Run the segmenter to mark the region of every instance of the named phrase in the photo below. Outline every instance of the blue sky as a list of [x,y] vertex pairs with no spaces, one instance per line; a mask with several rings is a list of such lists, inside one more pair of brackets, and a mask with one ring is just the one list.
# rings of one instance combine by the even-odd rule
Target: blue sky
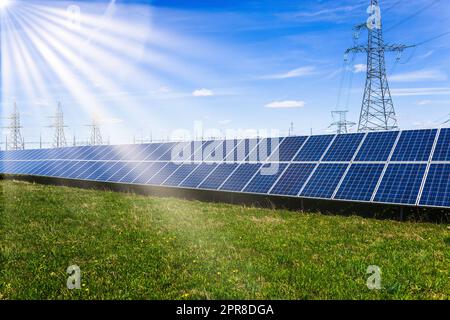
[[[366,21],[368,0],[316,1],[173,1],[32,1],[16,1],[2,13],[2,117],[6,118],[15,100],[22,114],[23,132],[26,141],[36,141],[41,134],[44,140],[51,140],[50,118],[58,101],[62,103],[66,117],[68,141],[75,134],[79,140],[87,139],[90,119],[95,117],[102,127],[103,135],[115,143],[131,142],[135,136],[162,138],[181,128],[193,130],[195,121],[202,121],[204,128],[229,129],[278,130],[285,133],[293,120],[296,134],[326,133],[332,120],[330,112],[338,106],[349,110],[348,119],[357,122],[363,93],[365,56],[352,56],[343,82],[343,52],[353,44],[352,26]],[[450,108],[450,35],[426,43],[404,53],[397,64],[395,54],[387,54],[387,69],[399,123],[402,129],[436,126],[449,118]],[[381,0],[385,42],[411,44],[420,43],[449,30],[450,2],[435,0]],[[362,33],[358,43],[364,44],[367,34]],[[78,6],[81,19],[77,17],[74,5]],[[77,25],[66,25],[67,18]]]

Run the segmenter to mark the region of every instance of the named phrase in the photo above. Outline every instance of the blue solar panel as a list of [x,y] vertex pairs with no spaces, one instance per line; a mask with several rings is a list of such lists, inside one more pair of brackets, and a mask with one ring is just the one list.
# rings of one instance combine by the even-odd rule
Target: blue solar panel
[[299,192],[314,169],[317,164],[306,164],[292,163],[286,170],[282,175],[270,193],[270,194],[283,195],[296,196]]
[[164,167],[154,175],[151,179],[147,181],[147,184],[154,185],[159,185],[161,184],[180,167],[181,164],[174,163],[172,162],[168,162]]
[[[71,179],[75,178],[87,169],[87,168],[91,163],[87,161],[79,161],[65,176],[65,178],[69,178]],[[44,175],[48,175],[48,172],[45,172]],[[48,169],[43,169],[46,170]]]
[[108,179],[108,182],[118,182],[122,180],[128,173],[136,167],[138,163],[134,162],[123,162],[121,167]]
[[291,161],[297,153],[304,143],[307,138],[308,137],[302,136],[298,137],[288,137],[283,140],[280,144],[278,149],[274,151],[274,153],[270,157],[270,161]]
[[165,181],[164,181],[163,185],[172,186],[177,186],[199,165],[197,164],[183,164]]
[[428,161],[433,144],[436,136],[437,130],[433,129],[434,130],[427,130],[405,131],[402,132],[398,143],[396,147],[395,151],[391,160],[394,161]]
[[222,184],[231,174],[238,166],[238,164],[230,163],[220,163],[215,169],[202,183],[199,187],[199,188],[204,189],[212,189],[214,190],[220,187]]
[[135,167],[128,171],[128,173],[123,176],[119,182],[126,183],[131,183],[137,179],[148,167],[148,163],[140,162],[142,163],[137,163],[137,165]]
[[347,164],[320,164],[305,187],[301,193],[301,196],[307,197],[320,198],[324,198],[328,199],[332,197],[333,194],[348,166]]
[[338,135],[327,152],[322,161],[350,161],[354,158],[355,153],[364,137],[364,133],[358,133],[356,134],[344,134]]
[[386,203],[409,204],[415,204],[426,168],[426,164],[389,164],[389,165],[385,174],[375,197],[374,201]]
[[91,175],[95,174],[96,171],[101,170],[105,163],[106,162],[98,161],[94,161],[81,173],[75,178],[78,179],[84,179],[82,180],[88,179]]
[[443,207],[450,207],[450,164],[432,164],[430,167],[425,185],[422,194],[420,202],[421,205],[425,205]]
[[336,195],[336,199],[360,201],[370,201],[384,168],[384,164],[352,164],[343,181]]
[[396,140],[399,134],[399,131],[389,131],[385,132],[370,132],[366,137],[354,161],[387,161],[392,150]]
[[277,150],[284,138],[280,138],[276,137],[278,138],[269,138],[259,139],[259,142],[256,148],[252,150],[252,151],[249,155],[246,161],[257,162],[264,162],[268,160],[271,155],[275,152],[275,154],[278,154]]
[[446,129],[441,129],[439,137],[434,153],[433,157],[433,161],[450,161],[450,128],[444,128]]
[[320,136],[311,136],[302,148],[293,161],[299,162],[306,161],[319,161],[322,157],[324,153],[327,149],[333,139],[334,135],[322,135]]
[[139,184],[147,184],[148,181],[167,164],[163,162],[145,162],[143,165],[143,171],[139,174],[137,176],[132,182],[132,183]]
[[108,162],[101,168],[103,169],[96,172],[91,176],[89,178],[92,180],[105,182],[118,170],[119,170],[122,165],[121,163],[117,162]]
[[257,139],[246,139],[242,141],[241,141],[233,151],[233,161],[237,161],[241,162],[247,159],[248,159],[250,152],[256,148],[259,142]]
[[54,171],[53,175],[51,176],[58,177],[62,177],[64,173],[70,169],[71,167],[75,166],[78,161],[64,161],[64,164]]
[[245,186],[244,192],[253,193],[262,193],[264,194],[269,192],[269,191],[288,165],[284,163],[278,163],[274,162],[265,164],[259,169],[257,173],[246,187]]
[[198,187],[203,180],[216,168],[217,164],[209,163],[201,163],[180,185],[180,186],[185,187],[194,188]]
[[226,181],[220,189],[220,190],[231,191],[241,191],[255,174],[261,166],[261,164],[256,164],[242,163],[236,170]]

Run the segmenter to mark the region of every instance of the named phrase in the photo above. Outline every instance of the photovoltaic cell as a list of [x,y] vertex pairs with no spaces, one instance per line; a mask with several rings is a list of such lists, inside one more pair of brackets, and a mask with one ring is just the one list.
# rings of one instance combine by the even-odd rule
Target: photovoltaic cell
[[198,187],[203,180],[214,170],[217,165],[218,164],[208,163],[202,163],[182,182],[180,186],[185,187],[194,188]]
[[352,164],[337,193],[335,198],[344,200],[365,201],[370,201],[384,168],[384,164]]
[[275,162],[271,163],[266,163],[259,169],[257,173],[246,187],[245,186],[244,192],[253,193],[258,193],[265,194],[269,192],[273,185],[286,168],[287,164],[283,163],[278,163]]
[[318,198],[323,198],[327,199],[331,198],[340,180],[345,172],[347,168],[348,164],[327,164],[321,163],[317,168],[313,174],[311,178],[303,190],[300,196]]
[[165,181],[164,181],[163,185],[172,186],[177,186],[199,165],[197,164],[183,164]]
[[354,161],[387,161],[390,154],[392,150],[399,133],[399,131],[389,131],[385,132],[370,132],[366,137]]
[[270,194],[296,196],[299,192],[314,169],[317,164],[306,164],[292,163],[286,170],[282,175],[270,193]]
[[149,180],[148,179],[147,184],[154,185],[159,185],[161,184],[180,167],[181,164],[171,162],[167,162],[166,165]]
[[436,128],[431,130],[402,131],[400,138],[393,155],[391,161],[428,161],[437,132]]
[[278,149],[278,147],[281,143],[284,138],[280,138],[276,137],[278,138],[267,138],[259,139],[259,142],[256,148],[253,149],[248,156],[246,160],[246,161],[259,162],[264,162],[271,156],[274,151]]
[[255,174],[261,166],[261,164],[256,164],[242,163],[236,170],[226,181],[220,189],[220,190],[231,191],[241,191]]
[[291,161],[297,153],[304,143],[307,137],[303,136],[297,137],[288,137],[283,140],[279,146],[278,150],[275,150],[275,153],[270,156],[270,161]]
[[294,161],[298,162],[307,161],[319,161],[322,157],[324,153],[327,149],[333,139],[334,135],[323,135],[319,136],[312,136],[307,140],[305,144],[295,158]]
[[205,180],[199,187],[199,188],[204,189],[210,189],[215,190],[221,186],[222,184],[231,174],[238,166],[238,164],[232,163],[220,163],[215,169]]
[[127,174],[137,166],[137,163],[135,162],[122,162],[122,166],[108,179],[108,182],[118,182],[122,180]]
[[374,201],[386,203],[405,204],[415,204],[426,168],[426,164],[389,164],[376,195]]
[[139,174],[137,176],[132,182],[132,183],[139,184],[145,184],[158,172],[167,164],[163,162],[144,162],[146,163],[142,164],[143,168],[142,172]]
[[327,152],[322,161],[351,161],[355,154],[355,153],[364,137],[364,133],[359,133],[355,134],[338,135]]
[[439,138],[435,149],[433,157],[433,161],[450,161],[450,128],[442,128],[440,132]]
[[442,207],[450,207],[450,164],[432,164],[430,167],[425,185],[422,194],[420,202],[421,205],[435,206]]

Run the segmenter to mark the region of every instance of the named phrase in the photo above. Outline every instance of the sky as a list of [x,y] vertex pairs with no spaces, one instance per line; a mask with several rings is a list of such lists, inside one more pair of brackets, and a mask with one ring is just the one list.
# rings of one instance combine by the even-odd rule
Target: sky
[[[323,0],[207,1],[144,0],[128,1],[52,1],[16,0],[1,11],[1,113],[3,126],[7,127],[12,106],[16,103],[21,115],[23,137],[30,146],[41,138],[44,142],[51,142],[53,137],[52,118],[59,101],[64,109],[67,142],[88,140],[91,122],[99,123],[104,139],[114,143],[128,143],[145,139],[193,139],[199,136],[240,135],[286,135],[292,122],[296,135],[331,133],[332,110],[348,110],[348,121],[358,122],[364,88],[366,57],[362,54],[350,55],[344,64],[344,51],[356,42],[362,46],[368,39],[364,30],[355,41],[352,26],[366,22],[369,0]],[[398,57],[394,52],[386,55],[387,73],[400,129],[437,127],[450,118],[450,35],[437,37],[450,30],[450,2],[443,0],[380,0],[385,43],[421,44]],[[1,142],[5,140],[9,129],[3,128]]]

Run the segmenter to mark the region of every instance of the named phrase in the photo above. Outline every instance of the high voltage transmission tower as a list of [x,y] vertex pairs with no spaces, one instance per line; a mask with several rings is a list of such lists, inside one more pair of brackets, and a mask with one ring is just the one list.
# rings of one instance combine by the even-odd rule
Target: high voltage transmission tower
[[346,56],[350,53],[367,53],[367,69],[365,89],[364,94],[358,127],[358,131],[362,132],[366,131],[389,130],[394,130],[399,128],[386,74],[385,57],[385,52],[393,52],[402,53],[405,49],[415,47],[401,44],[384,44],[381,17],[381,12],[378,0],[372,0],[367,12],[371,15],[366,23],[358,25],[354,27],[355,35],[355,39],[357,39],[361,30],[366,29],[368,32],[368,42],[366,46],[356,45],[346,50]]
[[18,104],[14,103],[13,111],[7,119],[9,119],[9,126],[4,128],[9,129],[9,141],[6,142],[6,149],[9,150],[19,150],[24,149],[24,141],[21,134],[21,130],[20,129],[22,128],[20,120],[20,114],[18,110],[17,105]]
[[356,123],[348,121],[347,122],[346,115],[349,111],[332,111],[332,116],[335,121],[329,126],[332,127],[336,127],[336,133],[338,134],[347,133],[349,132],[349,128],[355,125],[356,125]]
[[93,118],[91,124],[87,126],[90,127],[90,134],[89,145],[102,145],[103,143],[103,141],[101,131],[98,122],[95,118]]
[[67,126],[64,125],[64,115],[62,109],[61,103],[59,102],[55,116],[50,117],[54,119],[54,123],[48,127],[53,128],[54,128],[53,148],[67,147],[67,143],[64,130]]

